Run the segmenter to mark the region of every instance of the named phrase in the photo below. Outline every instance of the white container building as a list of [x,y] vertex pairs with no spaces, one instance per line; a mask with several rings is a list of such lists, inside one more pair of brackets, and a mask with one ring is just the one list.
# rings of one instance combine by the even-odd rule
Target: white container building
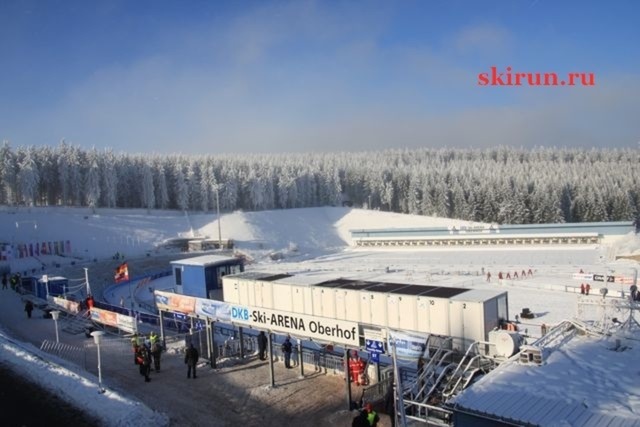
[[481,290],[440,286],[408,284],[321,277],[302,274],[275,274],[256,272],[246,272],[223,277],[223,297],[225,302],[236,305],[268,309],[360,323],[360,327],[370,327],[419,332],[453,337],[453,347],[462,351],[475,341],[488,341],[490,332],[508,319],[508,299],[506,291]]

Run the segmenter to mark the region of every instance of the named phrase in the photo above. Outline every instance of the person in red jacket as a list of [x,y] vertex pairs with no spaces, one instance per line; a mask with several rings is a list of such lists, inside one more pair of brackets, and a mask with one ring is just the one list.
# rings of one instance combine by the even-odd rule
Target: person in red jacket
[[361,377],[364,367],[364,363],[358,355],[357,351],[353,350],[349,359],[348,365],[350,382],[355,382],[359,386],[361,382]]
[[92,295],[90,294],[89,294],[86,299],[86,301],[87,309],[90,310],[94,307],[94,299]]

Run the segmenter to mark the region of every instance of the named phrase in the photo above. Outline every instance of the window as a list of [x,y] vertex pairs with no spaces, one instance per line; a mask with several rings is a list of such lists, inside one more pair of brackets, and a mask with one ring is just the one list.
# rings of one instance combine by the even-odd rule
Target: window
[[182,276],[181,278],[182,269],[180,268],[176,268],[174,269],[175,283],[177,285],[182,285]]

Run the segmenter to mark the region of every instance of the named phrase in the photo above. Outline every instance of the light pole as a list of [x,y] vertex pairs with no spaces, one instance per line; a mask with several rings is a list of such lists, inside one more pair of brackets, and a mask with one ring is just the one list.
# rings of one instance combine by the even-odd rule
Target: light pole
[[54,310],[50,312],[53,318],[55,325],[56,338],[56,342],[59,343],[59,339],[58,322],[60,311],[58,310]]
[[100,345],[102,337],[105,333],[102,331],[95,331],[91,333],[91,334],[97,347],[98,364],[98,368],[99,388],[98,393],[102,394],[106,391],[102,386],[101,363],[101,356]]
[[220,250],[222,250],[221,228],[220,208],[219,207],[219,196],[218,185],[215,186],[216,201],[216,205],[218,221],[219,247]]

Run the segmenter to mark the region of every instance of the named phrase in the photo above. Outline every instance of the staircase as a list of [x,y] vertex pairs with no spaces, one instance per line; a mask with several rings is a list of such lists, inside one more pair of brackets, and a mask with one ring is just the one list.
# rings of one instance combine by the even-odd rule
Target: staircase
[[480,342],[476,342],[469,346],[465,354],[450,377],[442,393],[443,397],[448,399],[456,395],[470,384],[476,375],[482,374],[492,370],[495,366],[495,361],[491,360],[480,354],[474,352]]
[[85,332],[85,326],[90,322],[90,318],[88,310],[83,310],[78,313],[74,315],[67,314],[63,317],[60,318],[61,326],[61,330],[74,335]]

